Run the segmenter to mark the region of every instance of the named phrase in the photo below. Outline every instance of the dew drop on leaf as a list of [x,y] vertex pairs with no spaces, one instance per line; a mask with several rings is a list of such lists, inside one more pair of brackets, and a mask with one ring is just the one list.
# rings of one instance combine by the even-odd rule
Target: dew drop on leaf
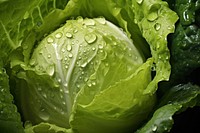
[[87,86],[90,87],[93,85],[89,82],[88,84],[87,82]]
[[90,44],[94,43],[97,39],[97,36],[96,35],[92,33],[87,33],[89,34],[86,34],[84,38],[87,43]]
[[96,85],[96,82],[94,81],[93,80],[92,85]]
[[79,16],[75,19],[80,23],[84,22],[83,21],[83,17]]
[[157,12],[151,12],[147,17],[147,18],[149,21],[153,21],[157,19],[158,17],[158,16]]
[[36,64],[36,60],[35,59],[31,59],[29,63],[31,66],[35,65]]
[[48,37],[47,40],[48,43],[53,43],[54,42],[54,38],[52,37]]
[[153,132],[156,132],[157,128],[157,126],[154,126],[152,129]]
[[152,5],[149,11],[147,18],[149,21],[155,21],[158,17],[158,11],[160,7],[160,4],[156,4]]
[[142,4],[143,0],[137,0],[135,1],[139,4]]
[[62,37],[62,33],[60,32],[58,33],[54,36],[58,39]]
[[156,31],[160,30],[161,26],[161,24],[160,23],[156,23],[154,26],[154,28]]
[[68,84],[66,83],[62,84],[65,86],[63,87],[68,87]]
[[47,67],[46,73],[47,72],[49,76],[53,76],[55,71],[54,65],[49,65],[51,66]]
[[88,62],[85,62],[79,66],[83,67],[82,68],[86,67],[87,63]]
[[103,44],[99,44],[99,49],[103,49],[104,45],[103,47]]
[[72,49],[72,47],[69,43],[67,46],[67,51],[71,51]]
[[73,56],[72,52],[71,54],[70,52],[68,55],[69,58],[72,58]]
[[85,19],[83,23],[84,24],[88,26],[94,26],[95,25],[95,21],[92,19]]
[[47,58],[50,59],[51,58],[51,54],[48,54]]
[[72,38],[73,36],[71,33],[67,32],[66,35],[67,38]]
[[60,83],[63,81],[59,78],[57,81]]
[[76,29],[75,28],[73,32],[76,33],[79,31]]
[[104,17],[98,17],[100,18],[96,19],[98,23],[99,22],[100,24],[104,24],[102,25],[106,24],[106,21]]
[[50,116],[49,115],[46,111],[45,109],[41,109],[39,115],[42,120],[47,121],[48,121]]

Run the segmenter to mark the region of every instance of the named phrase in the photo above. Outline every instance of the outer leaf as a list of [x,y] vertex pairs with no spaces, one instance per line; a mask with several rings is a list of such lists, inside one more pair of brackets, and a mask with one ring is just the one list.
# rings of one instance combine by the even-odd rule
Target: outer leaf
[[57,125],[46,123],[41,123],[39,124],[34,126],[28,125],[27,125],[25,129],[25,133],[74,133],[70,130],[68,130],[64,128],[56,126]]
[[[36,42],[40,40],[40,39],[44,34],[49,32],[60,25],[61,23],[65,21],[65,16],[62,9],[63,9],[68,1],[67,0],[63,2],[64,1],[58,0],[37,0],[33,1],[21,0],[16,1],[14,0],[8,0],[0,3],[0,37],[1,39],[0,46],[2,54],[1,53],[0,57],[3,57],[5,62],[8,62],[7,58],[12,51],[21,46],[23,46],[24,52],[21,56],[26,56],[25,59],[26,61],[29,57],[32,48],[35,43]],[[22,53],[21,49],[20,52],[18,50],[18,58],[21,52]],[[51,18],[56,16],[57,19],[51,19]],[[21,58],[17,59],[21,61]],[[12,9],[13,10],[8,10],[8,9]],[[51,23],[48,22],[51,21]],[[22,58],[24,61],[23,57]]]
[[[100,133],[104,132],[105,133],[129,133],[135,130],[147,116],[153,107],[155,101],[155,97],[151,95],[147,95],[143,94],[143,90],[144,91],[151,80],[151,70],[152,60],[149,60],[136,70],[135,73],[125,79],[122,79],[99,93],[95,95],[94,99],[89,103],[85,103],[85,98],[87,101],[88,91],[89,89],[93,89],[86,86],[78,93],[71,117],[70,122],[72,129],[81,133]],[[141,85],[141,80],[143,81]],[[89,124],[89,129],[88,127]]]
[[158,108],[154,113],[150,121],[147,122],[144,127],[137,131],[139,133],[152,133],[157,132],[155,133],[165,132],[169,132],[172,127],[173,123],[173,121],[172,116],[177,113],[179,113],[185,110],[190,107],[193,107],[197,105],[199,106],[200,104],[199,102],[200,98],[200,87],[189,83],[187,84],[181,84],[171,88],[162,98],[160,104]]
[[136,22],[141,30],[142,34],[149,44],[151,49],[152,56],[154,59],[155,64],[156,62],[156,75],[152,82],[149,85],[149,89],[147,89],[146,93],[150,93],[155,92],[157,87],[157,82],[165,80],[169,80],[170,72],[170,63],[169,65],[170,54],[167,45],[167,38],[168,34],[174,32],[175,26],[174,28],[176,20],[177,22],[178,17],[175,12],[169,9],[167,2],[166,2],[159,0],[147,0],[139,1],[135,0],[137,1],[132,1],[133,3],[133,12],[135,12],[135,16]]
[[23,129],[21,120],[20,115],[17,111],[17,107],[13,104],[13,97],[10,93],[9,85],[8,81],[8,77],[5,71],[5,69],[1,68],[0,69],[0,103],[0,128],[1,132],[8,133],[23,133]]

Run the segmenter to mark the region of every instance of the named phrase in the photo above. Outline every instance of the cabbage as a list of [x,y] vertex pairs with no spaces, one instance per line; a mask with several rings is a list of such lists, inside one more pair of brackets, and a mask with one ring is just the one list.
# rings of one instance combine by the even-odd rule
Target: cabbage
[[[89,19],[84,19],[79,17],[75,20],[69,20],[61,27],[43,39],[34,50],[28,65],[20,65],[24,70],[17,73],[17,77],[23,80],[18,84],[22,84],[20,102],[25,119],[34,123],[45,122],[49,122],[65,128],[71,128],[80,132],[94,132],[97,130],[100,132],[129,132],[136,127],[145,119],[155,103],[155,94],[143,94],[151,80],[151,75],[152,59],[150,58],[144,63],[144,58],[135,47],[130,38],[120,29],[103,18]],[[92,128],[86,128],[88,124]]]

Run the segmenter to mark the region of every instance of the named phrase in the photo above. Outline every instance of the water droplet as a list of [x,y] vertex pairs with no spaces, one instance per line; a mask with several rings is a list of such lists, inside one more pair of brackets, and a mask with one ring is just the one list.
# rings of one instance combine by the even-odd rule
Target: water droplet
[[0,112],[2,114],[4,114],[4,111],[2,109]]
[[100,17],[95,20],[101,24],[106,24],[106,21],[104,17]]
[[59,78],[58,81],[60,83],[63,81]]
[[169,56],[166,56],[166,60],[169,60]]
[[65,51],[65,49],[63,47],[61,51],[64,53]]
[[87,84],[88,87],[91,87],[92,85],[89,81]]
[[31,59],[29,63],[31,66],[35,65],[36,64],[36,60],[35,59]]
[[161,26],[161,24],[160,23],[156,23],[154,26],[154,27],[156,31],[160,30]]
[[54,42],[54,38],[52,37],[48,37],[47,40],[48,43],[53,43]]
[[142,4],[143,0],[137,0],[135,1],[139,4]]
[[153,4],[150,8],[147,18],[149,21],[153,21],[157,19],[158,17],[158,10],[159,10],[161,5],[159,4]]
[[157,44],[156,47],[156,49],[159,49],[160,48],[160,44]]
[[78,84],[75,86],[78,88],[80,88],[80,85]]
[[32,123],[29,121],[25,121],[24,126],[25,128],[32,127]]
[[49,76],[53,76],[55,71],[54,65],[49,65],[51,66],[47,67],[46,73],[47,72]]
[[152,129],[153,133],[154,132],[156,131],[158,127],[156,126],[155,125]]
[[45,121],[48,121],[50,116],[49,117],[48,111],[47,113],[45,109],[41,109],[40,113],[39,114],[40,118]]
[[185,22],[186,20],[186,22],[189,21],[191,19],[190,16],[190,15],[188,11],[189,10],[185,10],[182,15]]
[[42,91],[42,88],[40,87],[37,88],[38,91]]
[[68,69],[70,67],[67,65],[65,65],[65,69]]
[[96,85],[96,82],[94,81],[93,80],[92,85]]
[[67,38],[72,38],[73,36],[71,33],[67,32],[66,35]]
[[79,31],[76,29],[75,28],[73,32],[76,33]]
[[30,12],[26,11],[23,18],[26,19],[29,17],[29,13]]
[[69,90],[65,90],[64,92],[65,94],[69,94]]
[[68,84],[66,83],[64,83],[64,87],[68,87]]
[[40,49],[39,54],[42,55],[43,53],[42,49],[41,51]]
[[67,51],[71,51],[72,49],[72,47],[69,43],[67,46]]
[[99,46],[99,49],[103,49],[104,45],[103,47],[103,44],[99,44],[98,48]]
[[83,21],[83,17],[81,16],[79,16],[75,19],[80,23],[84,22]]
[[46,57],[50,59],[51,58],[51,54],[47,54],[49,55]]
[[58,33],[54,36],[58,39],[62,37],[62,33],[60,32]]
[[68,55],[69,58],[72,58],[73,56],[72,52],[71,54],[70,52]]
[[47,98],[47,97],[46,93],[44,93],[41,95],[45,98]]
[[90,44],[94,43],[97,39],[97,36],[96,35],[92,33],[87,33],[89,34],[86,34],[84,38],[87,43]]
[[94,26],[95,25],[95,21],[92,19],[85,19],[83,22],[84,25],[90,26]]
[[153,21],[157,19],[158,17],[158,16],[157,12],[152,12],[148,15],[147,19],[150,21]]
[[170,129],[166,126],[164,126],[164,130],[168,132],[169,132]]
[[88,80],[88,78],[86,76],[84,80],[86,83]]
[[63,111],[61,111],[61,114],[64,115],[66,113]]
[[83,67],[81,68],[87,67],[85,66],[89,63],[85,62],[79,66]]
[[65,56],[64,61],[67,61],[68,59],[68,57],[66,57]]

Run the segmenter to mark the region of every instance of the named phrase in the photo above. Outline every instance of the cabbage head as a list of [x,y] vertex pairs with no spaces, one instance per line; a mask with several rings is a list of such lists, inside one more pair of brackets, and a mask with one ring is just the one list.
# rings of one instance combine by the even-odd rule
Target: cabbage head
[[[110,22],[101,17],[92,19],[79,17],[75,20],[69,20],[61,27],[44,38],[33,51],[30,61],[28,65],[21,65],[23,70],[16,74],[21,80],[21,98],[20,102],[25,119],[34,123],[45,122],[53,123],[61,127],[70,128],[79,132],[88,133],[97,131],[102,132],[128,132],[135,128],[147,117],[155,102],[155,94],[143,94],[151,80],[151,75],[152,59],[145,60],[143,55],[137,50],[132,41],[123,31]],[[88,124],[92,128],[85,128]]]

